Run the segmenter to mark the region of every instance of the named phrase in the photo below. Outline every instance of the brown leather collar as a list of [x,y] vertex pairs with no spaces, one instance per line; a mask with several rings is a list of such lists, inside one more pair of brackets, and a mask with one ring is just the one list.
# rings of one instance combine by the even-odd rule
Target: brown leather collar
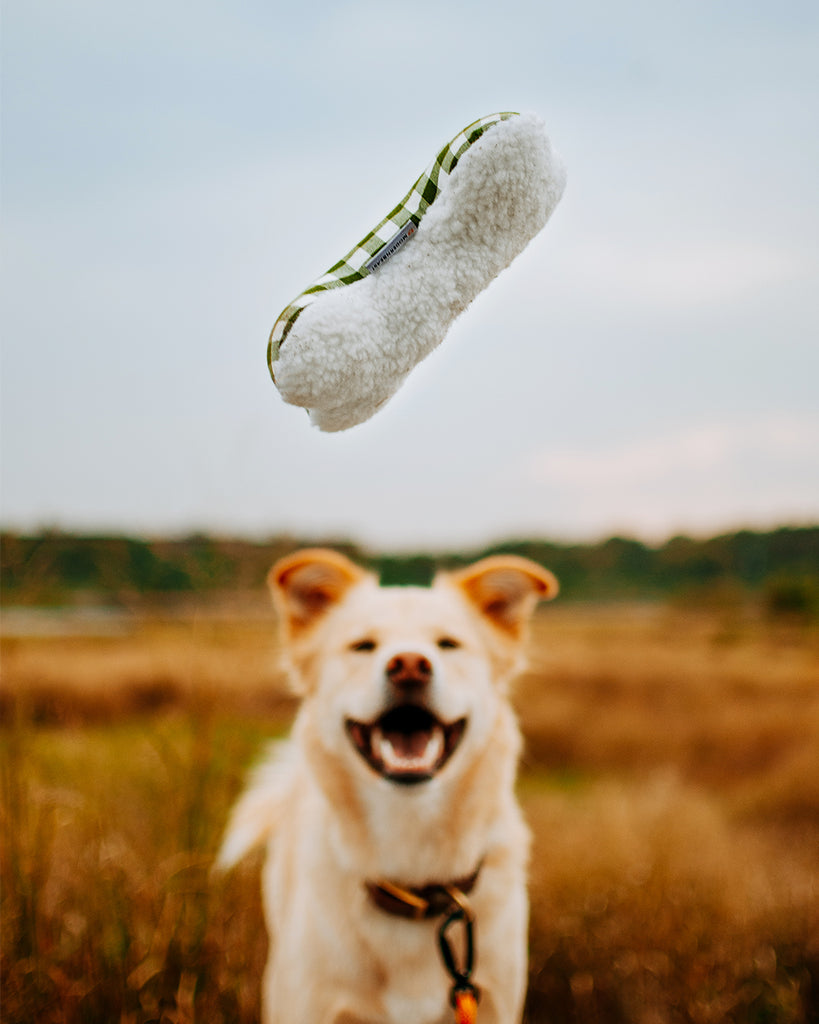
[[441,916],[458,904],[457,896],[470,893],[475,886],[482,866],[482,861],[471,875],[445,884],[430,884],[420,887],[404,887],[386,880],[370,881],[364,883],[372,901],[382,910],[392,915],[418,921]]

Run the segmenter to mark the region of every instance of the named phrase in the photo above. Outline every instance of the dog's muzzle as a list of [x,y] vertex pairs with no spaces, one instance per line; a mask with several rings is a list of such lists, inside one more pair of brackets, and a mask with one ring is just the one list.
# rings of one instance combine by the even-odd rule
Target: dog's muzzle
[[370,767],[381,776],[399,784],[410,785],[428,781],[441,770],[455,751],[463,736],[466,726],[466,717],[448,724],[443,722],[425,706],[415,703],[404,703],[392,707],[369,724],[349,718],[346,722],[347,732],[355,748]]

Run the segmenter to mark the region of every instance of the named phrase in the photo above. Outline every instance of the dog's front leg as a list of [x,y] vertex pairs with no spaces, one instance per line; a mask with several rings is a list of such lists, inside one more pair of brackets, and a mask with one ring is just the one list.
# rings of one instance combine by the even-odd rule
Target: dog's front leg
[[320,986],[314,986],[300,992],[278,992],[269,988],[265,998],[263,1020],[264,1024],[380,1024],[380,1021],[357,1007],[354,999],[335,993],[318,991]]
[[503,894],[503,904],[498,898],[495,915],[485,915],[483,934],[479,936],[481,954],[478,964],[477,979],[482,991],[478,1015],[479,1024],[521,1024],[528,977],[527,963],[528,900],[523,884],[499,887],[498,892]]
[[378,1024],[370,1018],[366,1019],[358,1015],[347,1010],[341,1010],[332,1020],[332,1024]]
[[383,1024],[380,1000],[362,994],[344,978],[326,968],[339,953],[326,945],[316,936],[316,941],[297,947],[312,950],[307,957],[288,955],[290,950],[280,948],[268,963],[263,982],[263,1024]]

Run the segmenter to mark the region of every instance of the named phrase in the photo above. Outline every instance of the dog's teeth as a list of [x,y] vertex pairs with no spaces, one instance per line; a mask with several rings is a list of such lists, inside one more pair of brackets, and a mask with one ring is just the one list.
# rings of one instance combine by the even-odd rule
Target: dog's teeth
[[430,767],[434,767],[443,755],[445,742],[443,730],[437,726],[433,731],[427,745],[426,756]]
[[373,744],[387,772],[394,772],[431,771],[436,766],[444,751],[444,738],[443,731],[440,727],[436,727],[430,732],[423,750],[411,754],[397,749],[389,735],[383,733],[380,729],[374,730],[373,738]]

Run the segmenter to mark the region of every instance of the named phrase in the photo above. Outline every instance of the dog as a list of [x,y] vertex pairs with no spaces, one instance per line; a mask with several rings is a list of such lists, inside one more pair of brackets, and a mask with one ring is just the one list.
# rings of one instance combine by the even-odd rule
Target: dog
[[382,587],[374,576],[332,550],[307,549],[280,560],[267,577],[279,616],[285,667],[302,701],[289,739],[274,746],[232,811],[218,859],[219,868],[228,869],[259,844],[267,846],[261,891],[271,946],[262,982],[264,1024],[444,1024],[473,997],[481,1024],[519,1023],[526,990],[528,906],[526,886],[529,834],[513,792],[522,737],[509,700],[509,684],[523,667],[528,622],[537,603],[558,593],[554,575],[532,562],[515,556],[492,556],[458,571],[438,574],[430,587]]

